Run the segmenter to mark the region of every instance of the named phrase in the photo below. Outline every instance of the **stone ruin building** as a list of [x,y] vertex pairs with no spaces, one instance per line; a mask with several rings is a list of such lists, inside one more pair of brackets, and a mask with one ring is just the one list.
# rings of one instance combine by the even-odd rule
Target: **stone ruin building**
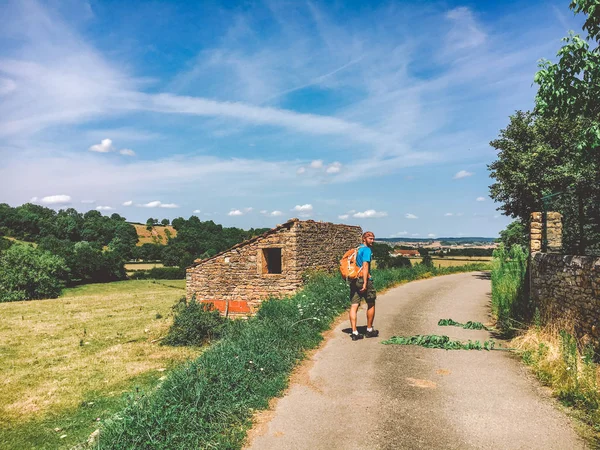
[[261,235],[236,245],[210,258],[202,260],[198,259],[186,271],[186,296],[188,301],[195,295],[196,301],[213,303],[217,309],[230,315],[254,313],[262,301],[270,297],[281,297],[292,294],[302,285],[302,274],[309,270],[322,270],[330,272],[337,270],[342,256],[348,249],[360,244],[362,232],[361,227],[329,223],[292,219],[276,227]]

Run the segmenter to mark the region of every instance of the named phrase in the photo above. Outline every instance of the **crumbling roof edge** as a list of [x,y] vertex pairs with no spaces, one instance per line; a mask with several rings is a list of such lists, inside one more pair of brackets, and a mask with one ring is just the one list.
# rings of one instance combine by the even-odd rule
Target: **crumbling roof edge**
[[[289,229],[294,224],[301,221],[297,218],[292,218],[286,222],[277,226],[262,234],[241,242],[209,258],[202,260],[196,259],[193,264],[187,267],[186,270],[194,268],[198,266],[214,259],[230,251],[240,247],[244,246],[261,239],[265,238],[270,235],[282,229],[287,228]],[[347,225],[345,226],[355,227],[361,229],[361,226]],[[309,220],[305,222],[313,222]]]
[[212,257],[201,260],[199,259],[195,260],[193,264],[187,267],[186,269],[190,269],[209,261],[214,259],[230,251],[243,246],[247,245],[260,239],[262,239],[282,229],[286,228],[290,228],[295,223],[300,220],[297,218],[293,218],[282,224],[278,225],[275,227],[260,235],[247,240],[241,242],[223,251],[218,253]]

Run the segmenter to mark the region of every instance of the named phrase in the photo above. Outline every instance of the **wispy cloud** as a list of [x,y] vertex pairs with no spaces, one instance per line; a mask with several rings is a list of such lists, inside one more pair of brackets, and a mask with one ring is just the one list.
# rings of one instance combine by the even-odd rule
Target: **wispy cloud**
[[126,156],[135,156],[135,152],[133,150],[129,149],[123,149],[119,150],[119,153]]
[[418,219],[418,216],[415,215],[411,213],[406,213],[405,216],[406,219]]
[[97,206],[95,209],[98,211],[109,211],[114,210],[114,208],[109,206]]
[[312,204],[305,204],[303,205],[297,205],[292,209],[293,211],[302,212],[308,212],[313,211],[313,207]]
[[56,205],[67,204],[71,203],[71,196],[67,195],[53,195],[49,196],[46,196],[42,198],[41,197],[40,203],[42,203],[48,205]]
[[133,201],[129,200],[131,201],[126,201],[122,203],[122,206],[127,206],[125,207],[131,206],[133,205]]
[[103,139],[100,144],[96,144],[89,147],[89,151],[91,151],[101,153],[106,153],[114,151],[114,148],[112,144],[112,140],[107,138],[108,139]]
[[460,179],[472,176],[474,174],[471,172],[469,172],[465,170],[461,170],[455,174],[453,178],[456,179]]
[[358,218],[380,218],[388,216],[387,212],[372,210],[374,209],[370,209],[363,212],[358,212],[354,214],[353,213],[353,217]]
[[170,209],[180,207],[176,204],[172,203],[162,203],[161,201],[155,200],[157,201],[153,201],[143,204],[136,205],[138,206],[146,208],[166,208]]
[[484,202],[486,200],[485,197],[479,196],[481,197],[477,197],[476,200],[478,202]]
[[241,216],[245,214],[241,211],[242,210],[235,209],[233,210],[231,210],[228,214],[228,216]]

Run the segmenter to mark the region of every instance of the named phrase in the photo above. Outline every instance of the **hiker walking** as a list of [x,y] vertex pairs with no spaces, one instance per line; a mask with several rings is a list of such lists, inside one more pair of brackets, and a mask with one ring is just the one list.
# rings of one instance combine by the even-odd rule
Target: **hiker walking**
[[369,338],[378,336],[379,332],[373,328],[373,323],[375,315],[375,308],[376,292],[374,288],[370,272],[370,268],[372,257],[372,248],[375,237],[373,232],[367,231],[362,236],[362,240],[363,244],[358,248],[356,259],[357,266],[362,268],[359,277],[350,281],[350,287],[351,307],[349,313],[349,317],[352,330],[351,337],[353,341],[362,339],[364,336],[358,333],[356,325],[357,321],[357,312],[362,300],[366,301],[367,307],[366,313],[367,321],[367,333],[364,335]]

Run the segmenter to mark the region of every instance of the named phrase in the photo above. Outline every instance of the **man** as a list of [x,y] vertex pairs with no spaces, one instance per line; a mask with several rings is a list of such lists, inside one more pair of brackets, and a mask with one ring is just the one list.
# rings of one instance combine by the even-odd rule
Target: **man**
[[352,330],[351,339],[355,341],[363,338],[364,336],[358,333],[356,325],[357,319],[357,312],[361,302],[363,299],[367,304],[367,309],[366,313],[367,321],[367,328],[366,337],[370,338],[378,336],[379,332],[373,329],[373,323],[375,315],[375,308],[376,292],[373,286],[370,270],[370,266],[372,258],[372,248],[375,237],[373,232],[367,231],[362,236],[363,243],[358,249],[356,260],[357,266],[362,268],[359,277],[350,283],[351,306],[349,313],[349,317]]

